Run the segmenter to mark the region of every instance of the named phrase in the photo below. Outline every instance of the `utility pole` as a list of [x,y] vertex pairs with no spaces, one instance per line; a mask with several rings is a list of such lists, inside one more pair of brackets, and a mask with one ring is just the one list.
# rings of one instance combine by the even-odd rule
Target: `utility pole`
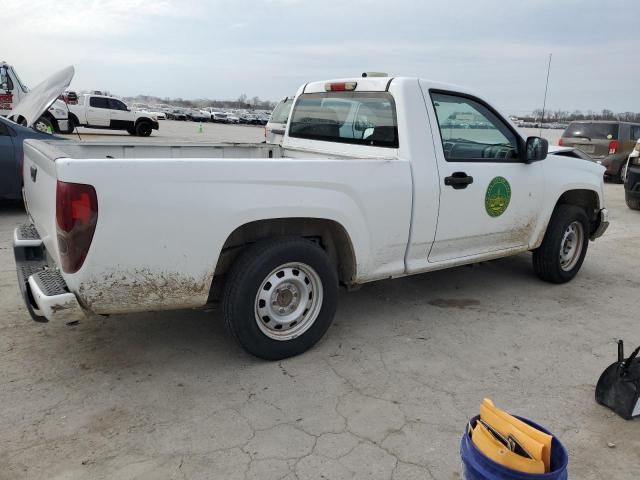
[[541,118],[540,125],[540,136],[542,136],[542,125],[544,120],[544,116],[546,105],[547,96],[549,79],[550,69],[552,57],[552,53],[550,53],[549,56],[548,68],[547,73],[546,81],[544,98]]

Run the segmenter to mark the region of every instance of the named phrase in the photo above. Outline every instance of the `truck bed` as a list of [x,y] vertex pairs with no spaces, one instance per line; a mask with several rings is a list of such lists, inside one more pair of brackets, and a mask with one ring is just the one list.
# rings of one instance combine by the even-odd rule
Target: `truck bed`
[[288,149],[268,144],[112,144],[68,142],[48,142],[28,140],[25,144],[24,181],[27,208],[47,255],[49,267],[60,267],[56,214],[56,191],[58,183],[89,184],[95,189],[98,207],[97,224],[91,245],[81,269],[73,273],[61,273],[68,288],[88,311],[103,314],[202,306],[207,302],[217,263],[226,242],[237,229],[250,223],[272,218],[315,218],[335,222],[350,232],[353,248],[362,252],[363,262],[357,266],[358,280],[365,281],[403,272],[411,216],[412,178],[408,160],[331,154],[305,149]]

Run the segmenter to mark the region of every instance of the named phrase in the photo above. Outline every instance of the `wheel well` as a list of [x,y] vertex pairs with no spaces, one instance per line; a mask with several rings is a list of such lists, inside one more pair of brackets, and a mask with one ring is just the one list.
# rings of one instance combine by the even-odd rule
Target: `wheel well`
[[246,247],[260,240],[282,236],[295,236],[309,239],[319,244],[327,253],[329,257],[337,267],[340,281],[345,284],[351,284],[355,278],[356,270],[355,254],[349,236],[344,228],[338,223],[331,220],[315,218],[278,218],[251,222],[243,225],[234,230],[227,239],[221,251],[216,268],[210,296],[210,300],[217,298],[221,284],[221,279],[237,257]]
[[69,119],[73,121],[73,123],[75,126],[79,125],[79,121],[76,115],[70,112],[69,113]]
[[591,220],[597,217],[597,213],[599,210],[599,198],[597,193],[594,190],[580,189],[570,190],[563,193],[558,200],[556,205],[565,204],[578,206],[584,209]]
[[146,117],[138,117],[135,122],[135,126],[139,125],[138,124],[143,122],[152,123],[152,121],[150,118]]
[[57,120],[49,111],[45,111],[41,116],[47,118],[51,123],[54,128],[54,130],[57,130],[58,128],[58,124]]
[[599,196],[595,191],[586,189],[578,189],[574,190],[570,190],[563,193],[556,203],[556,208],[562,204],[578,206],[578,207],[583,208],[590,222],[590,233],[593,233],[597,229],[599,221],[599,217],[598,213],[600,209]]

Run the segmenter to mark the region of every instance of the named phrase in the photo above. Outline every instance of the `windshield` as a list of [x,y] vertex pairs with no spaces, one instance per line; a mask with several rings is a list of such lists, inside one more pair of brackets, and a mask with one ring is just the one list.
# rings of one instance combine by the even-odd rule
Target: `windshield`
[[616,123],[594,123],[574,122],[569,125],[563,134],[563,137],[577,137],[591,139],[608,139],[606,140],[618,139],[618,135],[619,125]]
[[291,109],[293,105],[293,98],[287,98],[278,103],[271,115],[270,122],[275,123],[279,123],[283,124],[287,123]]
[[331,92],[329,93],[313,93],[300,95],[293,110],[289,131],[290,137],[383,147],[398,148],[398,139],[396,113],[393,97],[389,93],[359,92]]

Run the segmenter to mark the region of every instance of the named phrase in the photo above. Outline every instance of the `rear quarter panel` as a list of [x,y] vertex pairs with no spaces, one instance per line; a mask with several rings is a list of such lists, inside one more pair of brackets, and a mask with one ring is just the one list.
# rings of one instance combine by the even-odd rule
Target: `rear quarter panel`
[[95,313],[115,313],[201,306],[206,303],[218,256],[228,236],[237,228],[252,221],[272,218],[303,217],[329,219],[341,224],[349,235],[356,255],[358,282],[387,277],[404,271],[404,257],[409,230],[411,206],[411,176],[408,162],[401,160],[361,159],[114,159],[58,160],[57,177],[63,181],[92,184],[96,189],[99,208],[97,227],[85,264],[75,275],[64,275],[70,289],[79,294],[82,303]]

